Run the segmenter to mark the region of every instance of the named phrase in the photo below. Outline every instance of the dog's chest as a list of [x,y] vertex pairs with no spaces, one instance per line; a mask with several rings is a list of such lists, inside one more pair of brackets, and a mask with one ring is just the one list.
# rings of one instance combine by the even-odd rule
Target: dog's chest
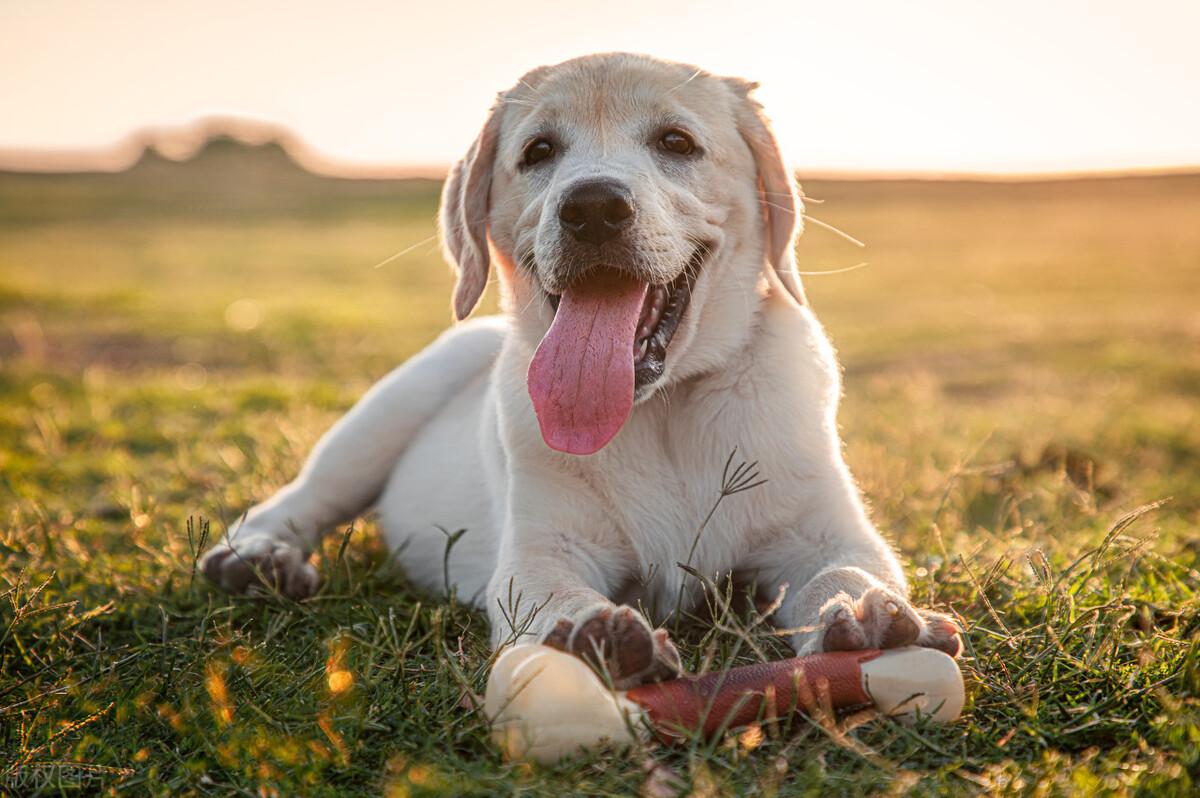
[[689,610],[700,598],[702,581],[706,579],[721,585],[733,575],[746,556],[745,543],[751,538],[744,515],[725,507],[718,493],[700,513],[689,507],[677,507],[675,511],[643,516],[642,525],[628,535],[637,569],[632,576],[629,587],[656,616],[662,617],[674,611],[677,601]]
[[[629,429],[622,432],[619,468],[604,469],[605,496],[634,556],[635,572],[631,575],[627,598],[639,599],[657,616],[669,614],[681,600],[686,609],[699,598],[700,580],[688,573],[688,568],[721,584],[743,564],[754,541],[762,539],[764,527],[771,523],[771,513],[763,511],[777,502],[769,496],[766,469],[774,469],[779,446],[769,448],[746,434],[736,415],[698,401],[691,403],[685,412],[677,406],[672,417],[651,413],[636,415]],[[756,459],[752,447],[761,451],[766,460]]]

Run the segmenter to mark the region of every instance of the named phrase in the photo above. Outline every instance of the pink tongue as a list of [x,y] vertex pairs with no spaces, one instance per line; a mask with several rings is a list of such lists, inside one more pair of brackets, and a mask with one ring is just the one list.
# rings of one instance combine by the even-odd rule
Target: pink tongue
[[604,269],[563,292],[553,324],[540,343],[527,372],[528,388],[544,441],[555,450],[578,455],[592,454],[604,446],[615,436],[631,412],[634,391],[633,344],[648,285],[610,269]]

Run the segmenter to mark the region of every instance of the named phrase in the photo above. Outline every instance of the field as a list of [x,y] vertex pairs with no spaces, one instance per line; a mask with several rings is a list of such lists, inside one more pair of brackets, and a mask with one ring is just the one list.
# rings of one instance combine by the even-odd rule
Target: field
[[[434,181],[357,182],[314,177],[293,166],[279,149],[218,141],[186,165],[149,157],[126,174],[45,176],[0,174],[0,687],[0,794],[307,795],[1196,795],[1200,772],[1200,175],[1047,182],[806,181],[810,213],[867,243],[864,249],[812,222],[798,250],[806,272],[853,270],[805,277],[809,297],[840,351],[847,380],[842,416],[848,458],[878,522],[904,554],[919,602],[954,612],[966,626],[970,707],[960,725],[910,728],[862,715],[835,723],[798,720],[704,744],[593,755],[553,769],[504,763],[487,741],[485,718],[471,707],[488,668],[485,619],[453,602],[416,594],[391,566],[369,517],[333,535],[319,558],[326,587],[310,602],[230,600],[195,574],[197,553],[242,510],[293,476],[314,440],[378,377],[423,346],[448,323],[450,277],[433,241]],[[688,622],[682,635],[686,665],[716,667],[753,658],[748,639],[779,656],[784,649],[749,616],[730,610],[720,630]],[[726,453],[714,453],[714,498]]]

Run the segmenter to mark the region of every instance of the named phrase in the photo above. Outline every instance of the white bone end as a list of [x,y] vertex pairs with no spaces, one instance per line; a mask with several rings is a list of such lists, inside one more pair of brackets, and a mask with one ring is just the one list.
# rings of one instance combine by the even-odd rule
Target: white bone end
[[959,718],[965,702],[965,691],[962,675],[955,660],[943,652],[931,648],[907,647],[887,651],[875,658],[862,664],[861,669],[864,689],[881,713],[898,717],[902,720],[915,720],[918,715],[942,722],[950,722]]
[[606,741],[619,745],[635,741],[634,729],[640,729],[640,706],[609,690],[586,663],[574,656],[543,645],[523,644],[507,648],[496,661],[488,680],[485,697],[485,711],[491,722],[493,741],[509,759],[528,759],[548,764],[580,750],[592,748]]

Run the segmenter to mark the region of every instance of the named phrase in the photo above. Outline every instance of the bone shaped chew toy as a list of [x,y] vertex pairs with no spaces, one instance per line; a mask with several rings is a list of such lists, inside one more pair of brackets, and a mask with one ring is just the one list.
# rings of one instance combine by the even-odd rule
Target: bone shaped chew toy
[[728,671],[639,686],[626,691],[611,691],[584,660],[545,645],[523,644],[507,648],[495,662],[486,687],[485,711],[492,724],[492,738],[509,758],[552,763],[569,754],[604,743],[624,744],[654,735],[666,741],[682,739],[696,731],[709,738],[727,729],[816,709],[840,710],[873,705],[884,714],[910,720],[918,714],[945,723],[959,718],[965,698],[962,676],[954,659],[941,651],[917,647],[825,653],[735,668]]

